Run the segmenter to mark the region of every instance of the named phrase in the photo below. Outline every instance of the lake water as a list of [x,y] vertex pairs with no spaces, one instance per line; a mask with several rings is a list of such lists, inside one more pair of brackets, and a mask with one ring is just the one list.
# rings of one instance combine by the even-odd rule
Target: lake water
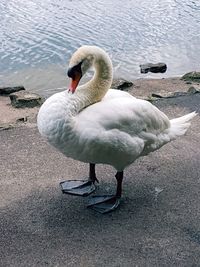
[[[128,78],[177,76],[189,71],[200,69],[200,0],[95,0],[0,0],[0,38],[1,42],[0,51],[0,86],[22,84],[30,90],[36,91],[46,96],[67,86],[68,81],[66,76],[68,60],[75,49],[84,44],[97,45],[105,49],[110,55],[113,61],[115,77]],[[165,62],[168,66],[167,74],[149,74],[141,75],[139,65],[148,62]]]

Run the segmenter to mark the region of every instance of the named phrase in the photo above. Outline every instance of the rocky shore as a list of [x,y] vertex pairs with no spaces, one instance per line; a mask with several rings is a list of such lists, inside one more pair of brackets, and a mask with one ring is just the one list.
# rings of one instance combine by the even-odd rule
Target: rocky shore
[[[131,81],[127,81],[122,79],[117,79],[113,81],[112,88],[120,90],[128,91],[132,95],[136,97],[145,99],[150,101],[154,101],[158,99],[167,98],[173,98],[185,95],[190,95],[200,93],[200,72],[191,72],[186,74],[181,77],[160,79],[139,79]],[[40,105],[43,103],[44,99],[40,96],[36,94],[28,92],[23,86],[17,86],[15,87],[8,87],[0,88],[0,129],[6,129],[22,125],[30,125],[34,126],[36,122],[36,118]]]

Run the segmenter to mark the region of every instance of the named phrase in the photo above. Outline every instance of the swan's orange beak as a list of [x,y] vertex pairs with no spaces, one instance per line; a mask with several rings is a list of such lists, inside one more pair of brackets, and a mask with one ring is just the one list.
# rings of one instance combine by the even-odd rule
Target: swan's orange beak
[[75,77],[72,78],[71,81],[69,89],[70,92],[74,93],[77,87],[82,76],[80,72],[79,74],[78,71],[75,76]]
[[67,76],[71,78],[71,83],[69,89],[70,92],[73,93],[74,93],[77,87],[82,76],[82,70],[81,68],[82,60],[79,64],[75,65],[74,66],[69,68],[67,74],[69,75]]

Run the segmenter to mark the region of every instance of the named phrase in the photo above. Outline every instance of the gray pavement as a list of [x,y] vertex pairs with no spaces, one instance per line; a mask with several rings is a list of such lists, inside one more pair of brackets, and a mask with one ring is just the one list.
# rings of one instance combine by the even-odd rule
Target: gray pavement
[[[87,177],[88,165],[66,158],[47,144],[40,136],[36,127],[21,127],[0,131],[0,242],[0,266],[4,267],[9,266],[25,267],[32,266],[116,266],[200,266],[200,119],[198,115],[193,121],[191,128],[184,137],[180,138],[148,156],[138,160],[125,171],[123,198],[120,208],[115,212],[105,215],[98,214],[91,210],[86,209],[87,198],[76,197],[62,194],[59,187],[59,182],[66,179]],[[177,117],[194,110],[200,111],[200,94],[159,101],[154,103],[168,114],[170,118]],[[98,193],[115,191],[114,171],[112,167],[100,165],[97,168],[97,173],[100,183],[97,189]]]

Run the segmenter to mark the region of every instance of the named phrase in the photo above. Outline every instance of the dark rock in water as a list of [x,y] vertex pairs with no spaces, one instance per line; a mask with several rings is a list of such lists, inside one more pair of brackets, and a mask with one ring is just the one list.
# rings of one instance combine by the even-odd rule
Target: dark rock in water
[[23,90],[25,90],[24,86],[16,86],[12,87],[0,87],[0,95],[9,95],[9,94]]
[[111,88],[122,90],[125,90],[133,85],[134,84],[130,81],[129,81],[122,79],[117,79],[119,80],[114,80],[112,84]]
[[146,63],[148,64],[144,64],[140,65],[140,69],[141,73],[146,73],[150,72],[155,73],[162,73],[166,72],[167,68],[167,65],[164,63],[155,63],[157,64],[150,63]]
[[191,72],[184,74],[186,75],[183,75],[181,79],[185,80],[186,81],[200,82],[200,72],[193,71],[195,72]]
[[10,94],[10,98],[12,106],[16,108],[32,108],[38,106],[42,106],[40,105],[44,102],[42,98],[42,97],[34,93],[32,93],[25,91],[20,91],[22,92],[18,92]]

